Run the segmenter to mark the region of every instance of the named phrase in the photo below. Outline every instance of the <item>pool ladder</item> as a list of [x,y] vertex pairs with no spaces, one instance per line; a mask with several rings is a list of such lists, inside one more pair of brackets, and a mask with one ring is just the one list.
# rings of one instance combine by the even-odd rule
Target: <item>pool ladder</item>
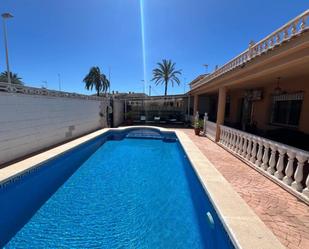
[[215,224],[212,214],[209,212],[206,213],[206,218],[209,226],[210,226],[211,229],[214,229],[215,225]]

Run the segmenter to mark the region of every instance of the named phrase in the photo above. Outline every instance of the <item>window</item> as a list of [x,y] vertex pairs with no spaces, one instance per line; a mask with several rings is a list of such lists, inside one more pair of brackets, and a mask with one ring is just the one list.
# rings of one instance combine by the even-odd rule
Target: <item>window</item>
[[303,93],[298,93],[294,94],[284,94],[276,96],[274,96],[273,101],[272,115],[271,119],[271,123],[280,125],[291,126],[298,126],[300,117],[303,98]]

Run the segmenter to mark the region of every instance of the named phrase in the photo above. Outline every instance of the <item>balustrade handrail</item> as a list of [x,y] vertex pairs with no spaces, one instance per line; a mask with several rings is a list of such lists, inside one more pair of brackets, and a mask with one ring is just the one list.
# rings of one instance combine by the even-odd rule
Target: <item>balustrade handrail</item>
[[207,123],[211,123],[210,124],[215,126],[216,124],[216,122],[214,122],[207,120]]
[[285,148],[283,149],[289,150],[295,153],[300,153],[306,156],[307,157],[309,157],[309,151],[306,151],[289,145],[285,144],[272,140],[259,136],[245,132],[240,130],[222,125],[220,125],[220,129],[228,129],[248,137],[254,138],[257,140],[261,140],[270,144],[272,144],[278,147]]
[[285,29],[291,27],[289,26],[295,23],[295,22],[299,22],[302,18],[307,17],[309,14],[309,9],[308,9],[296,17],[285,24],[283,25],[279,28],[261,40],[256,44],[252,46],[255,47],[257,45],[262,43],[270,38],[275,36],[277,34],[285,30]]
[[[195,89],[201,85],[207,83],[211,80],[233,69],[254,58],[263,52],[268,50],[290,38],[308,29],[308,25],[306,21],[309,15],[309,9],[307,10],[285,24],[258,42],[254,44],[238,55],[213,72],[205,76],[199,81],[191,85],[191,89]],[[289,35],[288,31],[291,27],[292,31]],[[281,36],[281,32],[285,32],[282,38]],[[270,39],[270,44],[267,43]]]
[[10,83],[0,82],[0,92],[15,93],[25,94],[34,95],[51,96],[56,97],[60,97],[77,98],[91,100],[98,100],[102,101],[104,97],[105,96],[92,96],[81,94],[69,92],[53,90],[41,88],[31,87],[18,84],[14,84]]

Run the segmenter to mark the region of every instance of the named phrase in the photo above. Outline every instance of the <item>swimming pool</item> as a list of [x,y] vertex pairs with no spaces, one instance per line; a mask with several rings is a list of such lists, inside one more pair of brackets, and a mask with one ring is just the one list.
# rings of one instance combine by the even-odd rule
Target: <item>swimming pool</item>
[[198,179],[174,133],[165,133],[149,129],[132,129],[120,132],[108,132],[61,155],[45,163],[30,172],[10,181],[0,188],[0,246],[7,248],[59,248],[182,248],[234,248],[231,241]]

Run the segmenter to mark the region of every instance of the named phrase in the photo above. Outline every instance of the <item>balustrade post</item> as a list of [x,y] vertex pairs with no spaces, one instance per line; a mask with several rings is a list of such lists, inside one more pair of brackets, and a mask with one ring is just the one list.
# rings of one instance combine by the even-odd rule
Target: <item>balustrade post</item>
[[303,31],[305,29],[306,25],[306,17],[303,17],[300,25],[300,31]]
[[250,136],[249,135],[248,140],[247,152],[246,159],[249,160],[250,160],[251,156],[252,144],[252,137]]
[[288,28],[285,28],[284,31],[284,40],[287,40],[289,37]]
[[228,130],[229,129],[226,129],[226,133],[225,146],[228,147],[229,143],[229,138],[230,134]]
[[272,175],[274,174],[276,170],[275,171],[276,159],[276,146],[274,144],[270,144],[271,151],[271,155],[269,161],[269,167],[267,168],[267,172]]
[[[309,198],[309,173],[308,175],[305,183],[306,185],[306,186],[302,193],[308,198]],[[309,164],[309,159],[308,162]]]
[[241,155],[245,158],[246,157],[247,149],[247,138],[245,134],[243,137],[244,141],[242,150],[242,154]]
[[225,127],[225,134],[224,139],[225,137],[224,141],[224,145],[227,146],[228,142],[228,138],[229,134],[228,135],[228,131]]
[[276,36],[276,45],[280,44],[280,34],[279,32]]
[[255,162],[255,164],[259,167],[260,167],[262,162],[261,159],[262,161],[263,151],[263,142],[261,138],[258,139],[258,144],[259,148],[258,149],[257,158]]
[[235,138],[236,136],[235,143],[233,150],[237,153],[239,144],[239,135],[236,131],[235,134]]
[[241,154],[242,150],[243,137],[242,134],[239,134],[239,142],[237,147],[237,151],[235,151],[239,154]]
[[292,186],[292,188],[300,192],[303,190],[303,186],[301,182],[302,182],[303,178],[303,168],[304,164],[307,159],[307,158],[304,154],[300,153],[297,153],[296,157],[297,161],[298,161],[296,170],[294,175],[294,179],[295,179],[291,186]]
[[274,175],[276,175],[274,176],[280,180],[282,180],[284,176],[283,172],[284,166],[284,156],[286,152],[286,149],[278,147],[279,156],[278,161],[276,166],[277,170]]
[[206,135],[206,127],[208,119],[208,114],[209,113],[205,112],[204,117],[204,125],[203,129],[204,131],[204,135]]
[[221,125],[220,128],[220,140],[223,145],[225,142],[225,140],[226,132],[224,128],[223,129]]
[[265,44],[264,48],[265,52],[267,50],[269,46],[268,45],[268,40],[267,40],[263,43]]
[[292,25],[291,31],[292,35],[295,35],[297,32],[296,25],[295,21]]
[[232,149],[233,147],[234,132],[230,129],[229,131],[230,133],[229,148]]
[[295,153],[291,151],[288,150],[287,153],[288,157],[288,161],[285,171],[285,177],[283,178],[283,182],[288,185],[290,186],[293,181],[292,176],[294,171],[294,167],[293,164],[294,166]]
[[262,168],[266,171],[268,169],[269,153],[269,144],[267,142],[263,141],[264,151],[263,157],[262,159],[263,163],[262,164]]
[[235,151],[237,140],[237,135],[235,131],[233,131],[233,137],[231,149],[234,151]]
[[270,40],[270,47],[272,48],[274,45],[274,37],[271,37]]
[[251,154],[250,162],[255,163],[257,152],[257,143],[256,138],[253,138],[253,144]]

